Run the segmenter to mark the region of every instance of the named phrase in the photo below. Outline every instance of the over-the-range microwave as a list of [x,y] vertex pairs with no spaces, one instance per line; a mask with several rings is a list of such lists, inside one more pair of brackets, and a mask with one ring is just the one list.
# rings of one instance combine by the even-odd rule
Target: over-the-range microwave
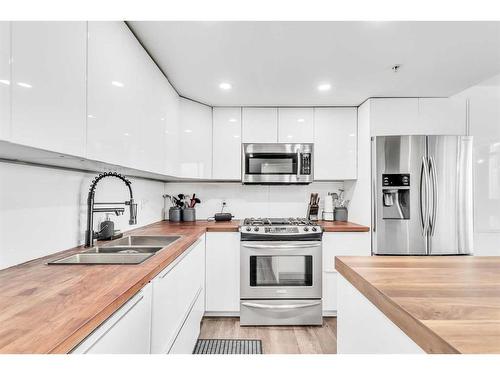
[[313,182],[313,144],[309,143],[244,143],[242,146],[242,184],[262,184],[266,185],[279,184],[308,184]]

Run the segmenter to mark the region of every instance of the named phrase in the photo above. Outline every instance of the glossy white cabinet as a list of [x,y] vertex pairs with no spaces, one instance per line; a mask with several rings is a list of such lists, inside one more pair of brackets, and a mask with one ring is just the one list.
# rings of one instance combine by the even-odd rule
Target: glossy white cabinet
[[[205,272],[205,240],[204,236],[199,239],[177,259],[157,276],[153,280],[152,334],[151,341],[151,353],[156,354],[164,354],[169,353],[178,336],[184,337],[181,347],[185,348],[186,337],[193,337],[192,331],[197,328],[192,321],[194,313],[198,320],[198,330],[201,319],[199,311],[204,311],[204,297],[200,303],[198,299],[200,295],[204,296]],[[193,349],[196,340],[190,344]],[[185,328],[189,332],[182,333]]]
[[207,232],[206,237],[206,310],[208,315],[239,315],[240,287],[240,237],[239,233],[225,232]]
[[419,102],[417,98],[375,98],[370,100],[370,130],[372,136],[379,135],[391,135],[414,134],[426,134],[418,131],[418,118]]
[[314,108],[314,180],[348,180],[357,178],[357,109],[350,107],[341,107],[337,108]]
[[419,107],[418,124],[419,134],[438,135],[465,135],[466,131],[466,107],[465,102],[455,102],[447,98],[418,98]]
[[48,150],[81,156],[85,156],[86,87],[87,22],[29,22],[12,22],[12,141],[17,143]]
[[209,179],[212,177],[212,108],[188,99],[179,98],[180,105],[179,156],[179,177]]
[[180,127],[179,120],[179,97],[173,88],[169,84],[169,88],[166,93],[166,102],[165,133],[165,171],[164,173],[170,176],[176,176],[179,172],[179,152],[180,148],[179,139],[179,131]]
[[6,21],[0,21],[0,139],[10,139],[10,85],[11,81],[10,68],[10,28],[11,23]]
[[87,156],[92,159],[150,171],[163,173],[165,169],[165,132],[169,85],[165,78],[127,27],[124,22],[107,22],[89,22],[88,63],[88,129]]
[[278,112],[277,108],[242,108],[242,143],[274,143],[278,142]]
[[150,342],[152,289],[151,284],[148,284],[127,302],[109,318],[103,323],[71,352],[75,354],[150,354]]
[[314,140],[314,125],[313,127],[314,119],[313,108],[278,108],[278,143],[312,143]]
[[371,256],[371,240],[369,232],[328,232],[323,234],[323,255],[322,259],[323,263],[323,315],[326,316],[336,315],[337,309],[337,302],[338,298],[337,293],[338,274],[335,268],[335,256]]
[[213,179],[222,180],[241,180],[241,108],[237,107],[213,107]]

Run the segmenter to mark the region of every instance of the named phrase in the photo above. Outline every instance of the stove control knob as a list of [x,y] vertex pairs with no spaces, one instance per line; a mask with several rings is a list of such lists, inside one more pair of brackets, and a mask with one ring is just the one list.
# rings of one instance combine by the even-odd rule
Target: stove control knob
[[256,226],[254,229],[255,232],[258,232],[259,230],[258,226],[257,228]]
[[250,227],[246,227],[246,231],[251,231],[251,228]]
[[316,232],[317,230],[317,228],[316,227],[312,227],[312,231]]
[[308,232],[309,231],[309,227],[304,227],[304,232]]

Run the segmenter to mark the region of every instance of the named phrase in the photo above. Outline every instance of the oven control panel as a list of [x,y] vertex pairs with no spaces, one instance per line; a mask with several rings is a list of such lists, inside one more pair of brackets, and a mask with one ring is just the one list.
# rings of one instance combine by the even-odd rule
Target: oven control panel
[[265,227],[265,233],[299,233],[298,227],[280,227],[275,226],[271,227]]

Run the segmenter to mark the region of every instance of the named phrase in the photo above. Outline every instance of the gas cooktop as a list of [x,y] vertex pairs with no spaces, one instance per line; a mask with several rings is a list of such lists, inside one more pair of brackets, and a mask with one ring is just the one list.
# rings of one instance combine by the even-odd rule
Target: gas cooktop
[[322,229],[317,223],[304,218],[245,218],[240,225],[240,231],[242,234],[242,240],[314,240],[321,239],[322,233]]

